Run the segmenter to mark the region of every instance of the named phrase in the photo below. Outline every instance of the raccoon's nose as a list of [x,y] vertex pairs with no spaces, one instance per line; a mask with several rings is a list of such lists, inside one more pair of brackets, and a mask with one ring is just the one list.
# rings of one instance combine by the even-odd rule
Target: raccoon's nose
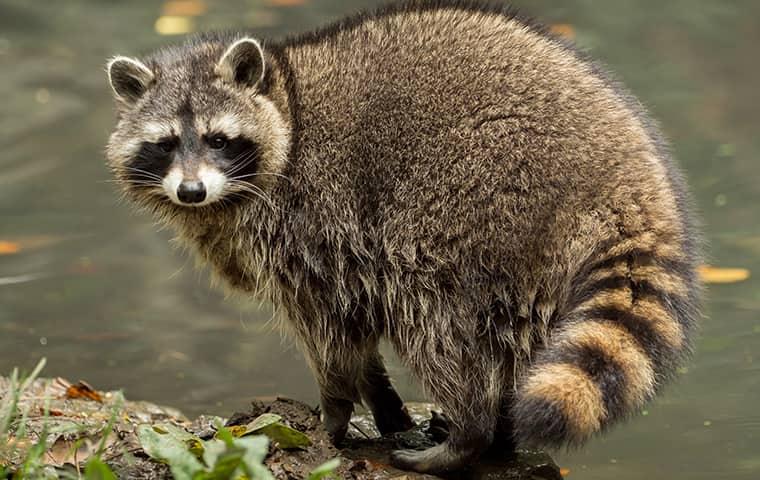
[[182,182],[177,189],[177,198],[184,203],[193,204],[203,202],[206,197],[206,189],[203,183],[199,181],[193,181],[191,182]]

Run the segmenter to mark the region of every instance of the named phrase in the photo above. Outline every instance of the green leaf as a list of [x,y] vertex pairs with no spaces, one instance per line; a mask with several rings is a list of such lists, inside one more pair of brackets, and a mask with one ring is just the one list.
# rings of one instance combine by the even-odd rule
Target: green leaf
[[252,480],[275,480],[270,471],[263,465],[263,461],[267,455],[269,450],[269,439],[264,436],[248,436],[246,437],[234,440],[234,444],[239,447],[244,449],[245,453],[243,459],[243,469],[247,475]]
[[281,422],[282,417],[275,414],[268,413],[260,416],[255,419],[246,426],[245,436],[255,434],[264,434],[277,444],[278,447],[283,449],[304,448],[311,445],[311,441],[305,434],[286,425]]
[[218,459],[224,452],[228,448],[224,441],[217,439],[213,439],[208,441],[203,442],[203,455],[202,459],[205,464],[210,467],[216,464]]
[[235,474],[241,466],[243,462],[244,451],[239,449],[233,450],[225,449],[217,458],[215,463],[213,465],[211,471],[206,473],[202,478],[205,480],[230,480],[237,477]]
[[84,473],[84,480],[117,480],[116,476],[110,468],[110,467],[103,462],[98,457],[93,457],[87,462]]
[[244,450],[245,452],[244,461],[249,464],[262,464],[269,451],[269,439],[264,436],[261,435],[257,436],[249,436],[234,440],[234,445]]
[[276,423],[281,422],[282,418],[280,415],[269,413],[265,413],[256,418],[248,424],[246,426],[246,430],[245,434],[251,434],[257,432],[263,428]]
[[149,425],[141,425],[137,428],[138,438],[142,447],[148,455],[152,458],[168,464],[175,480],[192,480],[196,474],[204,470],[203,466],[193,453],[189,451],[185,443],[168,433],[162,434]]
[[335,476],[335,470],[340,466],[340,460],[336,458],[324,463],[318,467],[313,470],[308,476],[308,480],[320,480],[325,478],[329,476]]
[[171,436],[174,439],[184,444],[190,452],[194,454],[200,460],[203,456],[204,445],[201,439],[182,428],[173,424],[166,423],[164,424],[158,424],[153,426],[154,431]]
[[278,448],[285,449],[304,448],[311,445],[311,441],[308,436],[301,432],[281,423],[273,423],[258,430],[257,433],[261,433],[265,435],[275,443]]

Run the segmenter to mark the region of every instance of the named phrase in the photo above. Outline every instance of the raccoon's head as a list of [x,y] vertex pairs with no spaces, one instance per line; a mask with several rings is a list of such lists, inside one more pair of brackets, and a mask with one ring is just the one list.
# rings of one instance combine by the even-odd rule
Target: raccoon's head
[[108,62],[108,76],[115,97],[119,120],[107,148],[108,163],[129,195],[147,207],[175,209],[204,207],[219,202],[247,200],[256,201],[266,198],[266,191],[281,177],[290,145],[290,128],[288,115],[269,94],[271,79],[268,62],[260,44],[252,38],[207,36],[195,38],[182,46],[162,50],[144,60],[118,56]]

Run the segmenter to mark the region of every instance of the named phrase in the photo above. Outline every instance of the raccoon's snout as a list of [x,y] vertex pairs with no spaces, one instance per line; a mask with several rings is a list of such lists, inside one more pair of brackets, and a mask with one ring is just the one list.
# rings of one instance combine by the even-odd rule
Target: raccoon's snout
[[194,204],[203,202],[206,198],[206,188],[202,181],[192,181],[190,182],[182,182],[177,189],[177,197],[181,202],[189,204]]
[[215,168],[202,164],[195,172],[187,174],[181,167],[172,168],[163,180],[163,186],[167,196],[173,203],[183,206],[200,207],[213,203],[223,196],[227,179],[224,173]]

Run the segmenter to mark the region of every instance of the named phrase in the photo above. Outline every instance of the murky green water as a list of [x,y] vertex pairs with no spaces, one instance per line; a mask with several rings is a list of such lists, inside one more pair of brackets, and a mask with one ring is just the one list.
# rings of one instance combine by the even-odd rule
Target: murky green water
[[[30,368],[42,355],[49,359],[46,375],[86,379],[101,389],[124,388],[128,396],[180,406],[190,414],[206,411],[224,413],[244,408],[249,397],[282,394],[314,402],[317,390],[299,353],[267,325],[270,310],[223,299],[184,255],[170,249],[168,232],[158,232],[149,218],[134,214],[117,200],[101,153],[114,119],[103,67],[105,58],[116,53],[136,54],[178,39],[157,34],[154,23],[162,13],[162,2],[0,0],[0,371],[7,372],[15,365]],[[609,65],[658,117],[690,179],[706,224],[711,264],[747,268],[755,275],[742,283],[712,286],[696,357],[681,381],[647,409],[648,413],[580,451],[555,455],[574,479],[720,479],[760,478],[760,170],[760,2],[683,0],[657,1],[524,0],[514,3],[550,24],[571,24],[578,42]],[[264,2],[238,0],[215,5],[193,20],[199,29],[251,27],[264,37],[306,29],[372,2]],[[413,384],[399,368],[394,370],[405,398],[420,398]]]

